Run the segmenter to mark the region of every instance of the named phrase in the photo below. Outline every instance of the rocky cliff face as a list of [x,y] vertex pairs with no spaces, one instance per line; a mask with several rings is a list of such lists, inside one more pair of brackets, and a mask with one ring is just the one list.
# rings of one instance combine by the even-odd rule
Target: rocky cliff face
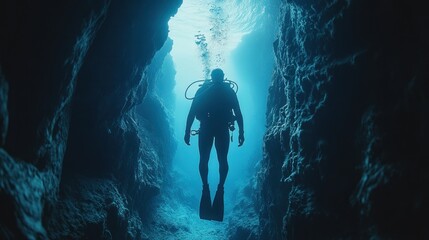
[[[146,113],[136,110],[136,106],[155,91],[149,88],[150,77],[146,70],[156,51],[162,47],[167,37],[169,19],[177,10],[182,1],[126,1],[75,1],[67,4],[51,1],[44,3],[4,1],[0,4],[2,35],[1,42],[0,101],[0,134],[1,138],[0,161],[0,200],[1,204],[0,239],[88,238],[143,239],[141,220],[149,212],[144,208],[148,200],[158,192],[162,182],[165,154],[172,154],[149,143],[158,136],[150,133],[150,124],[141,124],[136,120],[164,117],[166,111],[164,107],[154,112]],[[157,141],[167,141],[174,151],[174,146],[167,129]],[[160,100],[146,101],[146,105],[139,108],[160,107]]]
[[290,0],[282,2],[278,40],[274,44],[276,56],[276,68],[269,92],[267,116],[267,129],[264,140],[265,155],[260,175],[261,199],[261,239],[335,239],[362,238],[401,239],[408,238],[421,239],[429,236],[421,221],[427,213],[422,210],[428,202],[428,190],[422,186],[428,185],[427,166],[424,161],[428,159],[429,107],[429,94],[428,50],[429,32],[425,24],[429,19],[420,2],[376,1],[307,1]]
[[[167,21],[177,10],[181,1],[118,1],[97,0],[93,1],[73,1],[69,3],[20,1],[4,1],[0,3],[0,146],[0,239],[148,239],[143,222],[151,212],[148,206],[151,198],[160,191],[175,145],[169,126],[174,72],[170,56],[171,41],[167,41]],[[429,182],[427,171],[429,120],[429,47],[428,16],[422,3],[415,1],[402,2],[370,1],[313,1],[283,0],[282,4],[278,39],[274,44],[276,66],[269,93],[267,108],[267,129],[264,139],[264,156],[257,182],[244,188],[228,232],[231,239],[346,239],[350,238],[399,239],[429,239],[428,230],[423,227],[429,195],[425,187]],[[256,200],[260,211],[259,223],[254,209]],[[259,189],[261,195],[253,196],[254,189]]]

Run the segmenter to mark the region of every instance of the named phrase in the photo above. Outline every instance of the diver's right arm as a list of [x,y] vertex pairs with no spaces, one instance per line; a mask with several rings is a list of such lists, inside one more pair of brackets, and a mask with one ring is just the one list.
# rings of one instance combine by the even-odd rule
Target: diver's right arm
[[187,145],[190,145],[190,135],[191,127],[195,118],[196,115],[195,112],[194,102],[193,102],[190,109],[189,113],[188,113],[186,125],[185,132],[184,140]]

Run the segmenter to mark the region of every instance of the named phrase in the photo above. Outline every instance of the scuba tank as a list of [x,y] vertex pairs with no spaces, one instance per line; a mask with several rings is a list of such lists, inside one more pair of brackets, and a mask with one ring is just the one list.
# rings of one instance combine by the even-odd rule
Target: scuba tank
[[[188,96],[188,92],[190,88],[196,84],[198,84],[199,88],[207,85],[207,89],[202,92],[203,93],[209,89],[213,83],[211,79],[206,79],[208,80],[197,80],[188,85],[188,86],[185,91],[185,98],[188,100],[193,100],[196,96],[190,97],[192,96]],[[228,128],[231,132],[231,143],[233,140],[233,132],[235,129],[235,123],[236,117],[231,111],[231,117],[229,121],[228,122]],[[231,80],[225,79],[223,82],[229,85],[234,91],[237,95],[238,89],[238,84],[235,82]],[[191,130],[191,135],[194,136],[198,134],[199,134],[199,130]]]

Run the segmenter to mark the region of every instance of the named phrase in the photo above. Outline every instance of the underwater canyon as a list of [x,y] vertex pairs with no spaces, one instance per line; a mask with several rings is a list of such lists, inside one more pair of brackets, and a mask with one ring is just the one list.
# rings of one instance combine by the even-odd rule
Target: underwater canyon
[[[426,162],[429,158],[429,44],[428,15],[422,1],[292,0],[161,0],[157,1],[139,0],[122,1],[105,0],[61,2],[53,1],[38,2],[5,0],[0,2],[1,35],[0,42],[0,239],[227,239],[231,240],[312,239],[428,239],[429,235],[424,219],[427,213],[429,176]],[[184,123],[189,106],[182,95],[188,83],[208,75],[210,69],[223,65],[240,87],[237,93],[244,115],[246,141],[241,149],[236,148],[238,133],[233,133],[230,156],[230,170],[225,191],[225,220],[221,223],[198,219],[197,210],[201,191],[195,141],[187,149],[183,141]],[[188,21],[181,26],[198,25],[211,31],[191,33],[191,42],[181,44],[179,37],[184,33],[174,28],[180,24],[179,18]],[[193,12],[195,3],[209,8],[209,20],[206,27]],[[218,165],[210,165],[210,170],[216,177]]]

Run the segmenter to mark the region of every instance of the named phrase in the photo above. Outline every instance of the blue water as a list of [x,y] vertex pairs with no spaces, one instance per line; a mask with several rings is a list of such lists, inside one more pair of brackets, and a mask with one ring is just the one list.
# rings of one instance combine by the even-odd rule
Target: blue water
[[[185,0],[176,15],[169,22],[170,31],[169,37],[173,39],[173,48],[171,52],[176,70],[176,83],[175,90],[176,100],[174,129],[178,144],[176,155],[173,161],[174,177],[176,181],[170,185],[169,194],[164,194],[164,200],[158,212],[161,218],[166,218],[170,221],[181,226],[179,231],[183,235],[181,239],[218,239],[222,239],[227,229],[228,223],[237,199],[238,190],[246,184],[257,175],[257,164],[262,158],[262,141],[265,124],[265,110],[266,96],[273,67],[272,43],[275,36],[274,29],[276,17],[276,1],[262,0]],[[199,158],[198,151],[197,136],[191,138],[191,146],[187,146],[183,141],[187,114],[191,105],[191,101],[185,99],[184,94],[186,87],[192,82],[199,79],[207,79],[211,70],[218,67],[224,70],[226,79],[234,80],[240,86],[237,94],[241,107],[244,119],[246,141],[242,147],[238,147],[238,131],[233,132],[233,141],[230,145],[228,158],[229,162],[229,172],[225,185],[225,219],[223,223],[206,221],[198,219],[198,207],[202,186],[198,170]],[[219,179],[217,158],[213,146],[209,164],[209,182],[213,198]],[[198,129],[199,123],[195,120],[192,129]],[[190,90],[191,94],[197,90],[196,86]]]

